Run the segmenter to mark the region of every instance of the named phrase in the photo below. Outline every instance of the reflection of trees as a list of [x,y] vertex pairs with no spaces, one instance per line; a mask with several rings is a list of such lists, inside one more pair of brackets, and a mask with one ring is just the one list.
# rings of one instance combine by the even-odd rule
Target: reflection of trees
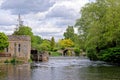
[[80,80],[119,80],[120,79],[120,75],[119,77],[120,73],[120,68],[118,67],[107,67],[103,66],[102,68],[102,66],[100,67],[96,66],[98,67],[92,67],[80,68],[79,71],[78,75]]
[[30,65],[24,65],[26,64],[20,65],[15,65],[7,64],[9,65],[4,65],[0,66],[0,80],[30,80],[31,79],[30,74]]
[[2,80],[6,78],[7,72],[5,67],[4,66],[6,65],[0,65],[0,80]]

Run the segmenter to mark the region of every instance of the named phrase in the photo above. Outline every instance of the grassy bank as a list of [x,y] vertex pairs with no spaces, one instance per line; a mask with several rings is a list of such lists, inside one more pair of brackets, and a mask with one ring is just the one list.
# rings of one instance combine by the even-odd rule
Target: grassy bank
[[49,52],[50,54],[50,56],[57,57],[57,56],[61,56],[61,53],[57,52],[51,52],[53,51]]

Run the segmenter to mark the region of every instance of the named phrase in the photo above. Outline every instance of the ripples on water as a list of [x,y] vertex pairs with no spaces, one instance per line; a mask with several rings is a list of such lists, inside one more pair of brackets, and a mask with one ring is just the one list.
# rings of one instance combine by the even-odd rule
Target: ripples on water
[[[115,66],[109,65],[107,63],[99,61],[91,61],[85,58],[80,58],[72,57],[74,58],[68,57],[60,57],[58,58],[49,58],[51,59],[47,62],[36,62],[31,64],[27,64],[12,66],[14,65],[1,66],[0,69],[0,80],[120,80],[120,68],[119,66]],[[2,68],[5,68],[5,70],[2,70]]]
[[115,66],[109,65],[107,63],[100,61],[91,61],[87,59],[73,58],[69,59],[71,58],[53,58],[48,61],[50,62],[43,63],[45,62],[39,63],[35,63],[31,65],[33,65],[33,69],[35,66],[36,68],[32,70],[34,71],[32,72],[37,72],[39,69],[39,71],[36,75],[36,73],[33,75],[39,77],[41,76],[41,78],[40,79],[36,79],[36,77],[33,77],[33,80],[120,80],[120,76],[119,78],[120,72],[120,68]]
[[60,58],[53,58],[52,60],[52,58],[48,61],[50,62],[40,62],[42,63],[38,62],[37,64],[37,62],[32,64],[32,66],[36,67],[34,66],[39,67],[67,67],[65,66],[70,67],[79,67],[77,68],[85,67],[96,66],[94,67],[103,66],[113,66],[111,65],[110,65],[104,62],[100,61],[91,61],[88,59],[79,59],[78,57],[74,58],[75,59],[68,57],[70,58],[65,57],[64,59],[64,57],[62,58],[58,59]]

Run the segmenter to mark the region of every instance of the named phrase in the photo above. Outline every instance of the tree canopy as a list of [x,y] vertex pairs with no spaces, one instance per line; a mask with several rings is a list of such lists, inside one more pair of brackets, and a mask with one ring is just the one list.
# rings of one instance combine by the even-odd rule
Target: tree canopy
[[55,47],[55,40],[53,36],[51,39],[51,44],[50,42],[51,48],[52,51]]
[[80,48],[80,47],[82,44],[81,42],[80,44],[80,39],[78,34],[75,33],[74,28],[73,26],[68,26],[66,30],[66,32],[64,32],[64,35],[65,39],[69,39],[73,41],[71,42],[74,42],[74,46]]
[[72,39],[70,40],[74,41],[74,35],[75,35],[73,26],[68,26],[68,28],[67,28],[65,33],[64,34],[65,39]]
[[13,35],[26,35],[33,36],[33,33],[31,28],[27,26],[21,26],[16,30],[14,31]]
[[119,19],[120,15],[120,0],[96,0],[96,2],[86,4],[85,7],[83,7],[81,11],[80,10],[81,14],[81,15],[80,19],[77,20],[76,25],[79,29],[79,33],[81,34],[81,39],[83,39],[83,40],[85,44],[84,43],[84,47],[88,52],[89,53],[95,53],[95,55],[99,57],[98,54],[99,53],[103,50],[114,47],[120,47],[120,18]]
[[67,47],[73,47],[74,45],[73,41],[69,39],[62,39],[64,40],[59,40],[59,44],[61,47],[63,49]]
[[50,41],[45,39],[44,41],[43,39],[43,41],[38,48],[39,48],[40,51],[50,51],[51,47],[50,45]]
[[39,50],[39,47],[40,45],[43,41],[43,39],[39,36],[34,35],[32,38],[32,48],[35,49]]
[[0,32],[0,51],[1,53],[4,49],[4,48],[8,47],[9,43],[8,42],[8,38],[4,33]]
[[14,31],[13,35],[28,35],[32,38],[31,39],[32,48],[37,49],[39,49],[39,47],[42,42],[42,38],[39,36],[34,35],[31,28],[27,26],[21,26],[16,30]]

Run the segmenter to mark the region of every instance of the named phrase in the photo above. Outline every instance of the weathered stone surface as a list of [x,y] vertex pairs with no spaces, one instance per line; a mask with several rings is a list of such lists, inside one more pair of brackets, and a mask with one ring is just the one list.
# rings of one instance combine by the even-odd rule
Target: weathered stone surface
[[30,36],[22,35],[16,36],[18,35],[8,35],[9,42],[10,41],[31,41],[31,40]]
[[49,60],[49,55],[47,51],[44,51],[40,53],[35,50],[32,50],[31,57],[32,55],[32,60],[35,61],[44,61],[42,62],[47,61]]
[[30,59],[31,45],[31,37],[30,36],[20,35],[9,35],[8,37],[9,41],[9,45],[8,48],[5,49],[5,53],[6,52],[11,54],[11,57],[22,58],[26,58],[26,60],[29,60]]

